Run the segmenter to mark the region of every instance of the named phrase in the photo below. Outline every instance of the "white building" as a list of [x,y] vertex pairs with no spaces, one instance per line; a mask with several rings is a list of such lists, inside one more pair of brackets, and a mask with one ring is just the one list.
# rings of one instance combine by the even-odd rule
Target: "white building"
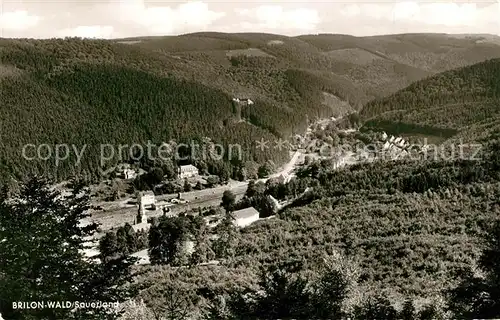
[[146,191],[142,192],[139,192],[137,196],[139,207],[145,207],[143,208],[149,207],[153,209],[154,209],[156,202],[154,193],[151,191]]
[[132,257],[138,258],[138,261],[137,259],[136,264],[150,264],[150,261],[148,253],[148,249],[145,249],[138,252],[131,254]]
[[178,170],[178,178],[181,179],[193,177],[198,176],[199,173],[197,168],[195,166],[191,165],[183,165],[185,166],[180,166]]
[[239,227],[245,227],[251,224],[259,219],[259,213],[254,207],[247,208],[232,212],[235,218],[235,224]]
[[134,179],[137,175],[135,171],[136,170],[130,169],[124,169],[123,171],[123,175],[124,179]]
[[233,101],[239,103],[243,105],[253,105],[254,103],[251,99],[245,98],[239,99],[241,98],[233,98]]
[[382,140],[385,140],[383,141],[387,140],[388,136],[386,132],[383,132],[382,135]]
[[150,229],[151,225],[150,223],[146,222],[142,222],[132,225],[132,229],[133,228],[135,232],[144,231],[142,230],[147,231]]
[[136,221],[137,224],[147,222],[146,209],[156,209],[156,202],[154,193],[152,191],[148,191],[146,192],[140,192],[137,194],[138,208],[138,213]]
[[405,147],[408,143],[402,138],[398,145],[401,149],[402,148]]
[[187,255],[192,255],[195,251],[196,242],[192,240],[186,240],[183,242],[182,249]]

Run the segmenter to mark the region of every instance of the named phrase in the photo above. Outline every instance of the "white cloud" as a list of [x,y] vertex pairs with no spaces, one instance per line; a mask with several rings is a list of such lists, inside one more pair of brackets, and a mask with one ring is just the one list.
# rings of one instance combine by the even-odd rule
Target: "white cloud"
[[[458,26],[463,25],[472,26],[483,23],[485,21],[481,21],[477,18],[485,18],[488,20],[495,17],[490,16],[489,12],[479,9],[478,9],[474,3],[464,3],[460,4],[456,3],[431,3],[427,4],[421,5],[421,11],[419,15],[419,20],[421,21],[425,19],[429,24],[440,24],[448,26]],[[496,19],[500,19],[497,15]]]
[[[419,3],[415,1],[404,1],[393,4],[353,4],[347,5],[340,11],[343,16],[347,18],[356,18],[359,22],[363,17],[371,19],[390,21],[394,23],[419,23],[424,26],[428,25],[452,27],[469,27],[475,29],[477,33],[486,26],[500,23],[499,7],[498,3],[479,9],[475,3],[457,3],[449,2]],[[436,32],[444,32],[441,30],[436,30]]]
[[0,17],[0,28],[11,30],[21,30],[30,28],[36,26],[40,20],[40,17],[32,15],[30,15],[27,11],[23,10],[16,10],[18,11],[4,12]]
[[420,7],[418,3],[413,1],[404,1],[406,2],[401,2],[396,4],[394,7],[393,11],[394,15],[393,16],[395,20],[410,20],[414,19],[416,15],[418,15],[420,11]]
[[164,0],[112,0],[86,1],[58,0],[45,2],[39,1],[21,1],[4,3],[3,13],[0,17],[0,36],[9,37],[29,37],[44,38],[58,36],[75,36],[113,38],[154,35],[171,35],[201,31],[244,32],[263,32],[293,35],[312,33],[340,33],[361,36],[377,34],[420,32],[475,33],[487,33],[500,34],[500,6],[498,0],[490,4],[459,1],[449,1],[397,0],[390,2],[386,0],[363,2],[352,0],[337,1],[323,0],[308,2],[277,0],[265,2],[236,0],[232,1],[206,0],[196,0],[192,2],[175,2]]
[[394,16],[395,12],[393,6],[394,4],[390,5],[384,4],[369,4],[363,11],[367,12],[367,15],[374,18],[379,19],[385,19],[389,18],[393,20],[394,20]]
[[79,26],[75,28],[65,29],[59,32],[59,37],[72,37],[93,38],[110,38],[113,34],[114,28],[111,26],[104,26],[96,25],[94,26]]
[[361,10],[359,6],[357,5],[350,5],[346,6],[340,11],[342,15],[349,17],[354,17],[361,14]]
[[159,34],[170,34],[187,28],[194,29],[206,29],[214,22],[224,16],[225,12],[217,12],[209,10],[208,5],[202,2],[190,2],[179,5],[176,9],[166,6],[146,7],[143,1],[127,1],[121,3],[118,11],[118,15],[121,21],[134,23],[147,29],[150,33]]
[[319,14],[315,9],[301,8],[291,9],[285,10],[282,6],[274,5],[263,5],[251,10],[247,9],[236,9],[235,12],[247,18],[254,20],[254,22],[246,21],[241,23],[242,27],[246,29],[251,28],[255,28],[255,30],[268,29],[275,30],[279,29],[283,30],[302,31],[314,31],[320,22]]

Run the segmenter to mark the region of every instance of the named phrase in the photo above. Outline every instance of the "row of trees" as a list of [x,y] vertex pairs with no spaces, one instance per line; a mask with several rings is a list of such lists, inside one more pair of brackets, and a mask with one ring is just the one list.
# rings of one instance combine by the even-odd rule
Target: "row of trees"
[[[238,164],[236,160],[234,167],[222,161],[193,161],[198,167],[200,174],[207,175],[206,182],[204,184],[199,180],[193,189],[200,190],[206,187],[213,187],[218,184],[228,182],[229,179],[243,181],[250,179],[264,178],[268,176],[276,169],[276,165],[271,161],[267,161],[260,165],[252,161]],[[137,176],[133,181],[133,185],[136,190],[152,190],[159,194],[167,194],[191,191],[193,187],[186,178],[181,186],[177,180],[177,173],[173,174],[171,169],[167,168],[163,165],[156,163],[155,166],[143,165],[142,168],[149,170],[145,174]]]
[[403,162],[383,161],[354,165],[339,171],[334,170],[334,160],[316,161],[298,170],[297,175],[298,179],[308,179],[309,186],[317,185],[328,195],[339,195],[358,190],[388,190],[392,192],[399,191],[406,193],[416,192],[421,193],[431,189],[437,189],[445,187],[453,187],[478,182],[490,182],[498,180],[498,160],[496,155],[500,145],[497,141],[493,141],[477,156],[478,160],[428,161],[409,161]]

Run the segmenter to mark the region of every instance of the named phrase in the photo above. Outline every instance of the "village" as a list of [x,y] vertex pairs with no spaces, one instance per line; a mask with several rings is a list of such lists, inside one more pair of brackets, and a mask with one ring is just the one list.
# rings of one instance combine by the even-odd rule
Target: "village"
[[[284,183],[288,182],[294,175],[295,169],[304,162],[304,155],[301,150],[290,151],[290,161],[276,172],[270,172],[264,176],[259,175],[258,179],[252,179],[220,181],[219,177],[207,174],[191,163],[178,165],[176,174],[168,180],[160,177],[152,190],[138,190],[136,186],[130,187],[148,173],[144,170],[128,163],[119,163],[111,173],[111,178],[93,187],[94,202],[96,209],[92,211],[91,217],[82,222],[83,225],[95,222],[100,225],[100,231],[91,239],[87,239],[86,255],[91,258],[96,258],[100,253],[98,249],[100,239],[108,233],[112,232],[126,225],[130,225],[135,232],[148,232],[155,218],[164,217],[175,217],[181,215],[204,215],[203,219],[210,228],[215,228],[224,216],[224,210],[220,210],[221,198],[228,192],[234,196],[236,201],[240,201],[248,189],[249,183],[256,183],[263,186],[269,181]],[[238,228],[243,228],[248,226],[262,218],[263,214],[251,205],[231,212],[234,219],[234,225]],[[273,216],[285,204],[267,194],[266,198],[273,210],[265,214],[267,219]],[[253,101],[247,98],[233,98],[235,109],[236,118],[241,118],[241,107],[252,105]],[[147,249],[132,254],[140,258],[139,263],[147,263]],[[205,214],[206,211],[215,214]],[[210,141],[209,137],[204,140]]]
[[[181,213],[198,214],[200,210],[208,210],[215,207],[219,207],[224,192],[230,191],[239,201],[248,189],[249,181],[230,181],[225,184],[197,190],[157,195],[152,190],[144,191],[137,191],[128,198],[110,202],[99,202],[98,210],[93,210],[91,218],[82,223],[96,222],[100,224],[101,232],[95,236],[97,240],[109,231],[129,223],[135,231],[147,230],[151,227],[150,219],[163,216],[177,216]],[[268,177],[256,180],[255,182],[264,185],[268,181],[272,180],[286,182],[293,177],[295,168],[303,162],[303,156],[298,150],[291,154],[291,160],[279,172],[272,174]],[[241,228],[259,220],[259,213],[254,207],[238,210],[233,212],[236,226]],[[184,165],[179,167],[177,181],[189,181],[194,184],[203,179],[196,167],[192,165]],[[121,165],[116,179],[131,180],[136,178],[138,173],[126,165]],[[222,215],[206,216],[205,221],[212,226],[216,226]],[[95,256],[99,253],[96,249],[96,242],[92,241],[85,253],[89,256]],[[278,210],[283,205],[271,196],[267,196],[274,205]],[[102,210],[104,206],[108,210]]]
[[[180,164],[177,168],[175,175],[166,181],[164,177],[156,177],[155,185],[138,189],[137,182],[149,174],[140,168],[127,163],[119,163],[111,175],[112,179],[102,183],[93,191],[95,195],[107,188],[108,196],[104,197],[104,201],[94,201],[97,208],[83,224],[97,222],[100,226],[100,230],[92,239],[88,239],[85,253],[89,258],[98,260],[100,254],[99,247],[103,237],[116,233],[126,227],[128,231],[143,236],[142,245],[129,250],[131,255],[138,258],[137,264],[150,264],[146,239],[151,226],[163,217],[201,216],[207,228],[212,231],[211,240],[219,238],[216,228],[227,215],[231,215],[232,223],[237,229],[245,228],[260,220],[274,218],[279,211],[295,199],[304,194],[305,190],[294,197],[278,200],[270,194],[263,194],[268,187],[274,184],[286,185],[295,175],[298,169],[317,161],[332,161],[335,169],[362,162],[369,162],[378,159],[395,160],[404,158],[414,151],[403,137],[389,136],[386,132],[370,133],[362,133],[345,123],[341,116],[317,120],[308,124],[307,130],[302,134],[295,134],[289,142],[290,161],[282,167],[253,179],[219,181],[219,177],[211,175],[193,164]],[[248,199],[249,188],[256,185],[260,186],[265,204],[257,208]],[[241,122],[242,108],[254,105],[253,99],[245,98],[233,98],[235,117]],[[186,239],[183,245],[188,256],[193,253],[196,243],[194,239]],[[224,197],[234,197],[235,208],[230,210],[223,207]],[[124,191],[123,185],[128,185],[128,191]],[[207,136],[204,140],[210,142]],[[122,192],[118,191],[122,185]],[[421,147],[416,151],[421,152]]]

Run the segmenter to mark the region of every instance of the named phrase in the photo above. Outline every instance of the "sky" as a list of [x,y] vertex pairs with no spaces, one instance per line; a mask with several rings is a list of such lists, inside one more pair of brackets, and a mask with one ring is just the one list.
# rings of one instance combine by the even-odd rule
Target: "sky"
[[0,0],[0,37],[15,38],[49,38],[73,36],[95,38],[120,38],[142,36],[174,35],[204,31],[231,32],[262,32],[280,34],[291,36],[303,34],[329,33],[348,34],[359,36],[422,32],[471,34],[484,33],[500,35],[500,0],[466,1],[388,1],[374,0],[369,2],[325,0],[306,1],[241,1],[237,0],[213,1],[208,0],[179,2],[160,0],[150,1],[142,0]]

